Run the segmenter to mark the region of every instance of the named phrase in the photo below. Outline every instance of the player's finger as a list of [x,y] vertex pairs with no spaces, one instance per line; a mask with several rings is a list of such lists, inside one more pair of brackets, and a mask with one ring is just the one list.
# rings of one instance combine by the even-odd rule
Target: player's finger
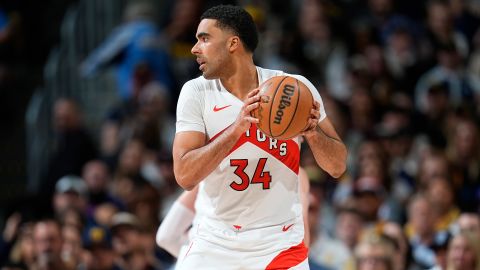
[[251,123],[259,124],[257,123],[259,123],[259,119],[249,116],[246,116],[244,119]]
[[249,113],[253,110],[259,107],[259,103],[257,102],[250,104],[246,106],[244,110],[246,111],[244,112],[248,114]]
[[314,101],[313,108],[313,109],[318,110],[320,110],[320,103],[318,101]]
[[260,100],[260,96],[256,95],[253,96],[249,98],[247,98],[247,101],[246,99],[245,104],[249,105],[255,102],[258,102]]
[[311,117],[317,119],[317,121],[320,117],[320,113],[319,110],[312,109],[311,112]]
[[255,95],[259,92],[259,88],[256,88],[254,89],[247,94],[247,98],[253,97]]
[[304,133],[307,132],[311,129],[311,126],[309,122],[306,127],[302,130],[302,135],[306,134]]
[[314,119],[309,119],[307,127],[305,130],[305,131],[309,131],[315,128],[316,126],[316,120]]
[[313,125],[309,122],[309,123],[305,129],[301,132],[301,135],[305,135],[307,132],[311,131],[314,127],[315,126],[311,126]]
[[248,106],[252,105],[253,104],[257,104],[255,103],[259,104],[258,100],[256,101],[255,102],[255,97],[253,97],[248,99],[244,102],[244,103],[242,107],[243,112],[244,111],[247,111]]

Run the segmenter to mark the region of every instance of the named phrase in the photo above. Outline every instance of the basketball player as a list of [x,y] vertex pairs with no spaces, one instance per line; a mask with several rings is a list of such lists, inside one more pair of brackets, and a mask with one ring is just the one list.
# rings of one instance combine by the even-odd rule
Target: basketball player
[[[178,184],[188,191],[198,186],[195,209],[199,218],[196,222],[187,251],[178,260],[176,269],[308,269],[307,255],[308,251],[303,242],[304,230],[298,192],[299,150],[299,138],[282,141],[268,138],[256,128],[257,119],[250,116],[250,112],[259,106],[258,86],[270,77],[287,74],[280,71],[263,69],[253,63],[253,53],[258,42],[257,30],[251,17],[244,9],[232,6],[216,6],[206,11],[202,16],[196,35],[198,41],[192,49],[203,75],[184,84],[178,101],[176,132],[173,149],[174,171]],[[308,86],[316,101],[307,127],[302,135],[307,141],[319,166],[335,178],[341,176],[345,170],[346,149],[326,115],[319,93],[307,79],[298,75],[292,75]]]

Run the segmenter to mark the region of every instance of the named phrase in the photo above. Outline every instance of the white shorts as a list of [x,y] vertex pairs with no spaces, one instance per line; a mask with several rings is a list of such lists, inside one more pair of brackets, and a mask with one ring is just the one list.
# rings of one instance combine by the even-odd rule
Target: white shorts
[[265,228],[242,231],[227,228],[225,225],[202,221],[193,228],[192,239],[189,245],[180,253],[176,266],[176,270],[215,270],[219,269],[224,270],[244,270],[283,269],[308,270],[308,249],[303,242],[303,223],[300,218],[295,221]]

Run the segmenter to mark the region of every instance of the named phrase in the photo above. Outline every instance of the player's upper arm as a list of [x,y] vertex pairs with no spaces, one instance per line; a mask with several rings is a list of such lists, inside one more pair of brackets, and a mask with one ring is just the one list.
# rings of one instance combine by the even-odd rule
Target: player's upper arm
[[196,131],[205,133],[205,125],[203,119],[204,103],[203,101],[204,99],[201,92],[196,85],[194,79],[184,84],[180,93],[177,104],[176,117],[177,117],[176,124],[176,133],[187,131]]
[[182,170],[188,170],[183,166],[182,159],[189,151],[199,148],[206,145],[206,136],[204,133],[196,131],[184,131],[176,133],[173,144],[173,148],[172,155],[173,153],[174,171],[176,177],[182,174]]
[[195,80],[190,80],[183,86],[178,99],[176,115],[177,115],[176,126],[176,132],[173,144],[173,151],[174,171],[177,181],[181,180],[183,175],[187,172],[188,169],[184,161],[182,163],[182,158],[190,151],[201,147],[206,144],[205,126],[203,114],[204,110],[204,99],[198,85]]

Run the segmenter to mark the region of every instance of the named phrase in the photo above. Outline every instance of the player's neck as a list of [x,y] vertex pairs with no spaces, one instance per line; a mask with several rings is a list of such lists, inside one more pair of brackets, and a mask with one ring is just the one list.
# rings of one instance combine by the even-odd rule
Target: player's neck
[[257,70],[252,58],[242,57],[244,58],[236,59],[239,61],[233,61],[232,66],[232,72],[228,75],[224,76],[220,79],[222,84],[227,90],[240,99],[243,100],[249,92],[255,88],[259,86]]

